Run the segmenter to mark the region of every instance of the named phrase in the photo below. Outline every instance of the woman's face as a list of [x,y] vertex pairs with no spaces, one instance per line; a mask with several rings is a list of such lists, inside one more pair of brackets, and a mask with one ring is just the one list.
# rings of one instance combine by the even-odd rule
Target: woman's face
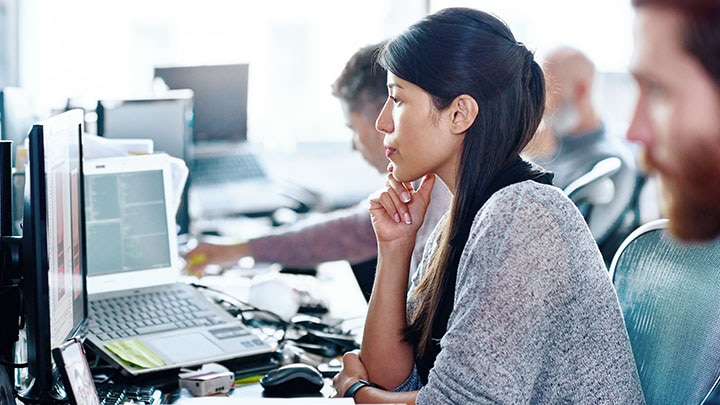
[[455,184],[455,180],[463,137],[455,135],[450,131],[452,118],[448,112],[436,110],[430,95],[419,87],[388,72],[388,84],[389,96],[376,122],[377,130],[385,134],[384,141],[387,156],[391,162],[393,176],[401,182],[413,181],[431,172],[437,173],[446,184]]

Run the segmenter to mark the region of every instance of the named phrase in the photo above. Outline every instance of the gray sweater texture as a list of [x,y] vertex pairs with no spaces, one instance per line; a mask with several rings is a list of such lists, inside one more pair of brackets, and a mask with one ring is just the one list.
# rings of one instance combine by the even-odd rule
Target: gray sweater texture
[[[441,339],[441,350],[430,373],[427,385],[421,386],[416,370],[396,391],[419,390],[416,404],[477,404],[484,403],[517,404],[525,403],[644,404],[637,372],[616,294],[597,246],[585,222],[573,203],[556,187],[525,181],[502,189],[493,195],[477,214],[459,264],[453,307],[445,336]],[[437,247],[433,234],[413,284],[423,276],[427,259]],[[417,304],[411,286],[408,302],[409,315]]]

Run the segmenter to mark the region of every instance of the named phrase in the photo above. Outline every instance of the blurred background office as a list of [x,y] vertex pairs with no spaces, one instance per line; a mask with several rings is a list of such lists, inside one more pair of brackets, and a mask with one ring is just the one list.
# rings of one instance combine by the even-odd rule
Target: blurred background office
[[[628,0],[408,0],[285,0],[253,1],[207,0],[201,2],[169,0],[0,0],[0,89],[16,85],[29,94],[37,119],[67,106],[94,108],[96,100],[140,98],[158,91],[153,70],[159,66],[185,66],[248,63],[249,69],[247,104],[247,140],[281,162],[268,168],[274,176],[302,177],[303,186],[323,193],[330,183],[357,190],[344,201],[354,201],[382,184],[374,170],[364,163],[358,153],[350,152],[350,133],[330,86],[346,61],[359,47],[390,37],[427,14],[449,6],[469,6],[493,12],[507,22],[519,40],[535,50],[538,59],[560,44],[581,49],[595,64],[597,72],[593,98],[609,132],[622,136],[631,116],[636,96],[635,84],[626,71],[632,50],[632,10]],[[319,175],[301,175],[298,170],[306,164],[279,157],[307,143],[332,143],[341,147],[315,154],[312,162]],[[89,113],[87,129],[92,133],[94,116]]]
[[[613,82],[602,87],[611,92],[632,82],[624,78],[631,47],[631,13],[629,2],[624,0],[551,0],[540,2],[529,0],[477,0],[473,1],[429,0],[310,0],[301,2],[293,0],[256,1],[209,0],[200,2],[165,0],[0,0],[0,86],[18,85],[41,97],[37,101],[39,111],[61,104],[65,98],[86,99],[133,96],[151,90],[154,66],[212,64],[248,62],[250,66],[248,137],[251,141],[285,147],[301,140],[347,140],[342,118],[337,103],[330,94],[330,83],[350,55],[360,47],[398,32],[427,13],[447,6],[464,5],[493,11],[506,20],[520,39],[541,54],[559,43],[583,49],[597,64],[600,79]],[[626,121],[633,100],[622,97],[611,102],[601,101],[617,120]],[[599,92],[599,98],[612,96]]]

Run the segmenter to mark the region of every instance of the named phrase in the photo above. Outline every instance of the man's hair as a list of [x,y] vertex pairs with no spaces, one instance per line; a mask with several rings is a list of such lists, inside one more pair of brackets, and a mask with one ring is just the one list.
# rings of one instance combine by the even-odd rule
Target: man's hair
[[374,109],[371,113],[377,112],[382,106],[387,98],[387,70],[377,63],[377,55],[384,45],[385,41],[379,43],[366,46],[360,49],[349,59],[340,75],[332,85],[332,94],[346,103],[352,112],[364,112],[363,109],[370,105]]
[[681,14],[684,21],[681,30],[681,44],[688,53],[697,58],[700,63],[710,75],[719,89],[720,87],[720,1],[716,0],[632,0],[632,5],[636,8],[647,6],[654,6],[665,7]]

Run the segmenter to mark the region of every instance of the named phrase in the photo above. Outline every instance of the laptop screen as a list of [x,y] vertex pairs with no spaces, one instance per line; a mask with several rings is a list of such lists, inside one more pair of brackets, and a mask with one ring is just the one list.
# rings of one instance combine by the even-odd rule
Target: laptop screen
[[[128,287],[137,287],[133,281],[141,279],[152,284],[170,282],[177,269],[177,250],[172,183],[169,163],[164,155],[145,155],[91,160],[87,162],[85,176],[85,224],[87,239],[88,292],[99,292],[95,287],[100,283],[113,290],[124,284],[131,283]],[[143,271],[143,276],[130,274]]]
[[243,142],[247,140],[247,114],[248,92],[249,64],[245,63],[235,64],[188,66],[156,67],[154,72],[156,77],[161,78],[170,89],[191,89],[194,94],[194,133],[193,140],[196,144],[216,141],[235,142]]

